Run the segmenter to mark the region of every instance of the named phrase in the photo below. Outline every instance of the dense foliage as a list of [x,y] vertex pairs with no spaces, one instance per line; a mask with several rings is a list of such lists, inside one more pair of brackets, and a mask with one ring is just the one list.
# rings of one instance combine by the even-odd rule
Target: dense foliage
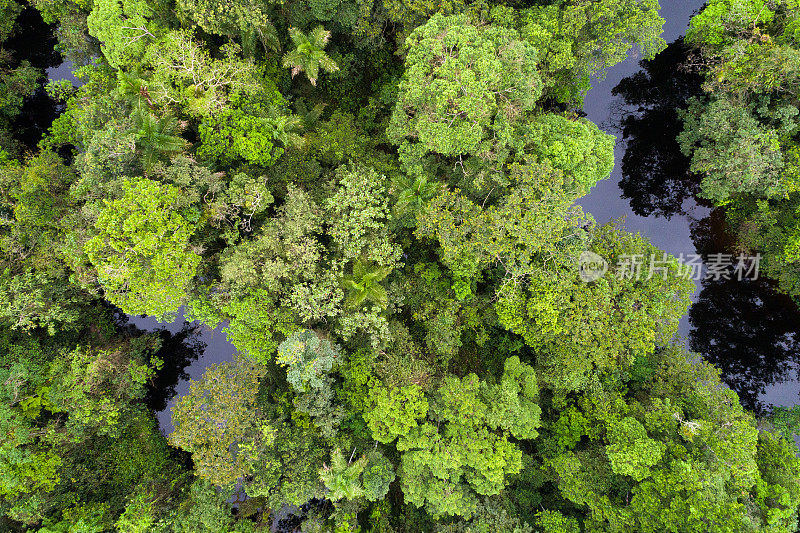
[[[481,531],[569,533],[584,531],[721,532],[796,531],[800,501],[800,461],[790,440],[791,412],[769,424],[743,409],[715,368],[673,341],[694,289],[677,262],[619,224],[599,225],[574,203],[613,169],[615,140],[581,114],[582,100],[593,79],[637,49],[651,59],[664,48],[657,0],[557,0],[522,3],[329,0],[258,2],[247,0],[33,0],[45,21],[55,23],[59,50],[74,63],[80,86],[52,81],[46,88],[65,108],[31,153],[14,140],[11,122],[43,76],[30,65],[0,53],[0,339],[0,529],[12,531],[234,532],[267,531],[292,512],[302,531]],[[715,0],[694,20],[688,40],[699,49],[709,95],[689,107],[680,141],[705,179],[702,194],[728,207],[745,243],[769,254],[768,270],[799,295],[793,269],[800,258],[800,147],[797,103],[800,75],[800,11],[795,0]],[[233,360],[211,365],[172,409],[173,432],[160,434],[151,409],[155,385],[173,356],[161,337],[123,326],[123,313],[170,319],[181,313],[210,328],[220,327],[238,352]],[[617,259],[632,255],[664,257],[658,275],[626,277]],[[0,0],[0,41],[12,35],[20,4]],[[586,254],[607,258],[611,268],[588,280],[581,276],[580,258]]]

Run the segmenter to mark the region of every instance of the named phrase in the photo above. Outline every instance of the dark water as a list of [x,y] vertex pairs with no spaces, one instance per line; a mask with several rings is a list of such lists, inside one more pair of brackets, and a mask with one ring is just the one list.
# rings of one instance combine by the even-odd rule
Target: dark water
[[[617,135],[618,139],[615,156],[616,164],[610,178],[599,183],[578,203],[600,223],[624,217],[624,225],[628,230],[645,236],[656,246],[675,256],[694,254],[696,250],[691,235],[692,222],[708,216],[710,212],[708,208],[698,205],[691,195],[681,199],[678,213],[670,212],[668,218],[657,208],[664,203],[660,197],[649,204],[647,209],[633,209],[637,202],[623,196],[620,186],[624,181],[635,181],[641,177],[629,173],[623,178],[622,163],[625,158],[627,142],[622,140],[619,125],[633,111],[638,115],[639,104],[650,104],[636,101],[631,107],[619,108],[625,101],[613,93],[623,80],[628,80],[641,71],[640,58],[632,54],[627,61],[619,64],[609,70],[605,79],[596,81],[586,98],[584,108],[588,118],[610,133]],[[663,38],[669,43],[673,42],[684,34],[692,15],[705,3],[701,0],[661,0],[661,15],[665,20]],[[640,157],[665,145],[676,145],[670,129],[666,128],[663,120],[644,120],[643,129],[663,134],[655,139],[645,141],[646,145],[640,150]],[[656,180],[673,178],[673,169],[661,168]],[[689,332],[688,318],[681,322],[680,334],[685,337]],[[683,98],[673,99],[671,91],[665,90],[662,95],[670,98],[670,103],[679,105]],[[642,93],[638,86],[630,91],[632,97],[636,98]],[[677,72],[670,70],[662,73],[668,79]],[[637,191],[628,191],[639,197]]]
[[[609,70],[605,79],[595,81],[583,107],[591,120],[618,137],[615,168],[611,177],[600,183],[579,202],[600,224],[623,217],[628,231],[639,232],[660,248],[676,256],[729,251],[730,238],[725,232],[722,213],[696,201],[699,179],[688,170],[688,161],[681,155],[674,138],[682,127],[675,110],[685,105],[686,99],[699,93],[700,77],[679,67],[688,53],[680,40],[693,13],[703,5],[702,0],[662,0],[661,14],[666,20],[663,36],[671,45],[652,62],[642,62],[635,56]],[[800,311],[787,297],[776,293],[767,280],[743,281],[698,281],[693,306],[680,325],[680,337],[692,349],[701,353],[721,369],[724,380],[738,393],[746,407],[761,411],[772,405],[792,405],[798,402],[799,383],[796,370],[800,361]],[[222,331],[186,323],[182,317],[167,325],[150,318],[129,317],[130,327],[159,332],[164,346],[158,355],[166,362],[148,400],[166,434],[172,430],[170,409],[175,400],[189,391],[190,379],[199,379],[209,365],[231,360],[235,350]],[[52,52],[52,30],[26,9],[26,37],[15,42],[21,56],[28,57],[52,79],[67,79],[78,85],[70,64]],[[61,109],[40,92],[29,100],[20,122],[20,131],[26,132],[25,144],[32,147]],[[30,35],[50,37],[31,40]]]
[[76,86],[82,83],[74,76],[73,69],[73,64],[67,60],[55,66],[47,69],[46,72],[49,79],[56,81],[65,79],[70,81]]
[[[24,60],[32,66],[45,72],[63,63],[62,56],[53,49],[57,43],[52,26],[45,25],[38,11],[32,7],[26,6],[17,17],[15,34],[3,43],[3,49],[9,53],[9,60],[4,67],[17,68]],[[16,118],[11,126],[14,138],[21,146],[23,153],[34,151],[39,140],[53,121],[63,110],[63,106],[49,98],[43,87],[47,78],[43,75],[39,81],[39,86],[33,95],[25,99],[20,115]]]
[[[173,337],[179,337],[179,342],[172,343],[173,349],[162,349],[159,356],[167,362],[166,367],[170,369],[170,375],[163,380],[170,387],[167,391],[158,387],[158,404],[153,406],[161,428],[165,434],[172,432],[171,409],[177,399],[189,392],[191,380],[198,380],[203,374],[206,368],[214,364],[232,360],[235,352],[234,346],[227,341],[222,325],[213,330],[197,323],[188,323],[182,317],[169,324],[161,323],[150,317],[141,317],[129,316],[129,323],[140,329],[151,331],[164,331]],[[179,355],[191,351],[189,357]],[[160,379],[163,371],[158,374]]]
[[[588,117],[607,131],[618,136],[616,166],[610,178],[600,183],[579,203],[601,223],[624,217],[627,230],[640,233],[660,248],[676,256],[697,254],[732,253],[732,237],[725,232],[724,213],[697,199],[700,177],[689,172],[689,161],[681,154],[675,138],[683,128],[675,110],[684,107],[687,99],[701,94],[699,76],[682,68],[688,52],[681,38],[693,13],[704,5],[702,0],[662,1],[661,14],[666,20],[663,36],[670,46],[653,61],[640,62],[634,57],[610,70],[606,79],[595,84],[587,97],[585,107]],[[774,284],[764,279],[740,280],[697,280],[693,306],[680,323],[679,335],[689,348],[702,354],[720,369],[724,380],[737,392],[746,407],[764,414],[773,405],[791,406],[798,403],[800,356],[800,312],[790,299],[774,290]]]

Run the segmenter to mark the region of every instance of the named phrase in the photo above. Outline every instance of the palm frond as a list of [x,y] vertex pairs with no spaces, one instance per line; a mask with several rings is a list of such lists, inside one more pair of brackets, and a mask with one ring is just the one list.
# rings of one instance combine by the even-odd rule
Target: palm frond
[[364,287],[351,279],[344,279],[341,284],[342,284],[343,288],[348,289],[355,292],[362,292]]
[[363,279],[369,272],[369,270],[366,263],[359,259],[354,263],[353,268],[353,277],[359,280]]
[[262,44],[266,50],[270,50],[276,52],[280,51],[281,47],[280,41],[278,37],[277,29],[275,27],[270,21],[266,21],[263,25],[256,29],[256,31]]
[[303,44],[308,42],[308,40],[301,30],[295,27],[291,27],[288,29],[291,40],[294,44],[299,47]]
[[330,73],[337,72],[339,69],[337,63],[326,54],[323,53],[322,57],[318,61],[319,65],[327,72]]
[[324,48],[327,44],[331,36],[331,32],[325,29],[322,25],[318,25],[309,32],[308,37],[308,41],[312,44],[317,48]]
[[382,308],[386,307],[388,303],[388,294],[386,289],[380,285],[376,284],[369,287],[369,288],[365,295],[365,299],[377,304]]
[[138,127],[136,133],[136,143],[142,154],[142,165],[146,171],[150,171],[161,156],[177,153],[184,149],[188,142],[177,134],[180,129],[180,122],[175,116],[167,115],[157,118],[149,113],[137,116]]
[[316,81],[318,77],[319,71],[319,63],[311,61],[307,64],[305,68],[306,74],[312,84],[312,85],[316,86]]
[[292,67],[296,67],[303,64],[302,63],[306,60],[302,53],[297,50],[293,50],[285,53],[283,57],[283,66],[286,68]]
[[309,111],[305,112],[303,118],[304,124],[306,128],[310,127],[318,121],[322,115],[327,104],[321,103],[314,106],[314,108]]

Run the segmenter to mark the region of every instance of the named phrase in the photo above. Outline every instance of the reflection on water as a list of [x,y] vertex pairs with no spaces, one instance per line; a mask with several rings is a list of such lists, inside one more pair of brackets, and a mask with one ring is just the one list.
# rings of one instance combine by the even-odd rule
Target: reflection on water
[[161,340],[161,348],[155,355],[163,361],[163,365],[154,380],[146,400],[149,407],[155,412],[166,411],[170,400],[176,396],[178,383],[191,378],[186,368],[204,354],[207,345],[202,339],[202,329],[199,325],[184,324],[180,331],[173,333],[165,329],[160,329],[157,333]]
[[701,93],[702,78],[696,73],[682,67],[687,57],[688,50],[682,38],[672,43],[653,60],[640,62],[642,70],[622,80],[611,92],[622,99],[617,109],[619,126],[626,149],[621,162],[622,177],[619,183],[623,198],[628,200],[634,213],[644,217],[657,216],[669,219],[676,214],[686,215],[685,204],[694,202],[699,189],[700,177],[689,170],[689,161],[680,151],[676,138],[682,129],[682,123],[675,110],[685,108],[688,99]]
[[28,151],[34,151],[39,141],[47,131],[52,123],[65,109],[65,105],[54,100],[48,95],[43,86],[40,86],[33,95],[26,98],[24,102],[20,113],[13,122],[14,138],[22,144]]
[[[789,404],[797,404],[800,387],[796,370],[800,357],[800,310],[789,297],[776,291],[775,283],[763,278],[755,279],[703,280],[701,293],[688,314],[693,329],[688,339],[690,349],[701,353],[721,370],[723,379],[738,394],[744,406],[762,415],[767,413],[772,405],[784,405],[788,402],[785,394],[791,388]],[[705,254],[716,253],[734,253],[735,238],[727,231],[723,209],[715,209],[711,215],[693,224],[692,235],[697,248]],[[785,397],[779,396],[781,384]]]
[[16,19],[15,28],[15,34],[3,43],[3,49],[11,53],[11,67],[16,68],[22,60],[28,61],[33,67],[43,70],[54,67],[62,63],[61,54],[55,50],[57,42],[54,25],[48,25],[44,23],[38,10],[30,6],[25,6]]
[[210,365],[232,360],[235,352],[234,346],[228,342],[223,330],[223,323],[214,331],[195,322],[190,323],[185,320],[181,310],[177,319],[170,323],[161,323],[151,317],[128,316],[127,319],[133,327],[143,330],[158,332],[164,342],[158,356],[165,361],[164,368],[160,371],[151,393],[148,397],[148,403],[155,412],[162,432],[167,435],[172,432],[171,410],[177,399],[189,392],[191,380],[199,380]]
[[[644,194],[631,192],[631,198],[624,198],[620,193],[619,185],[625,178],[622,172],[622,163],[625,158],[626,141],[619,139],[615,153],[617,163],[609,179],[599,182],[588,194],[577,202],[601,224],[624,217],[624,227],[629,231],[640,234],[648,239],[657,247],[673,255],[690,255],[696,252],[691,236],[691,221],[705,217],[709,210],[690,199],[685,202],[681,211],[669,219],[656,215],[656,211],[639,207],[645,205],[662,206],[661,211],[675,211],[674,207],[667,207],[666,203],[648,199]],[[620,135],[625,115],[631,114],[637,109],[620,109],[624,103],[622,99],[614,96],[613,89],[626,79],[636,75],[643,68],[634,56],[608,70],[605,79],[593,81],[584,106],[588,118],[611,133]],[[660,13],[665,20],[663,38],[668,42],[674,41],[684,34],[692,15],[703,6],[704,0],[662,1]],[[688,336],[690,326],[687,318],[681,321],[679,331],[682,336]],[[672,72],[650,74],[656,80],[668,80]],[[662,128],[661,117],[659,122],[648,126],[657,129]],[[652,146],[641,149],[639,153],[654,150]],[[657,190],[657,183],[650,183],[650,190]],[[637,205],[631,206],[633,198],[637,198]],[[633,164],[629,158],[628,169]],[[669,89],[665,88],[662,92],[667,94]]]
[[797,403],[798,384],[795,368],[800,359],[800,338],[798,331],[800,312],[788,296],[776,292],[772,283],[766,280],[732,280],[703,281],[703,288],[697,301],[690,310],[690,321],[693,327],[689,340],[689,348],[702,354],[721,370],[724,381],[737,392],[744,406],[762,414],[773,403],[782,403],[766,394],[770,386],[794,381],[794,403]]
[[[689,220],[692,247],[703,256],[716,253],[735,253],[735,239],[726,229],[723,209],[715,209],[700,217],[686,209],[697,201],[700,179],[689,170],[689,160],[681,153],[675,138],[682,128],[677,110],[685,107],[687,99],[700,93],[701,78],[681,67],[690,52],[679,38],[654,60],[641,62],[641,70],[621,81],[612,92],[621,99],[615,104],[616,118],[626,145],[621,167],[620,189],[636,214],[643,217],[668,219],[679,216]],[[800,387],[797,370],[800,363],[800,311],[790,298],[775,291],[773,282],[762,280],[712,279],[703,280],[689,315],[688,347],[702,354],[720,369],[723,379],[739,396],[744,406],[762,415],[767,414],[772,405],[798,404]]]
[[[9,68],[17,68],[24,60],[33,67],[48,72],[62,64],[62,56],[54,49],[57,42],[54,32],[54,26],[45,24],[37,10],[30,6],[26,6],[19,15],[16,22],[16,33],[3,43],[3,49],[7,54],[8,60],[6,64]],[[38,142],[58,115],[64,110],[64,106],[51,99],[44,89],[48,77],[44,76],[39,80],[39,86],[32,96],[25,98],[21,112],[11,126],[14,139],[29,151],[34,151]]]
[[[114,308],[116,312],[116,322],[124,333],[133,337],[148,333],[157,335],[161,341],[160,348],[154,355],[162,361],[163,365],[149,385],[145,400],[148,407],[158,415],[166,412],[168,407],[178,392],[179,384],[192,378],[188,369],[204,354],[207,344],[203,341],[204,332],[201,327],[179,320],[172,323],[162,324],[151,318],[133,317],[123,314],[121,310]],[[163,431],[166,428],[158,416]]]

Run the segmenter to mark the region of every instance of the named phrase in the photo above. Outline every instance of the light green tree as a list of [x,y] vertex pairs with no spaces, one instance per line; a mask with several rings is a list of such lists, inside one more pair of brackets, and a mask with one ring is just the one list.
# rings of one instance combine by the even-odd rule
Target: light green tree
[[[658,250],[640,236],[629,234],[610,224],[593,230],[589,250],[610,262],[608,271],[593,281],[584,281],[579,274],[579,253],[557,267],[558,259],[549,267],[532,270],[525,285],[508,283],[499,289],[499,298],[495,306],[500,323],[510,330],[523,336],[526,343],[538,350],[537,373],[541,380],[554,390],[581,390],[594,385],[602,374],[630,365],[637,358],[651,353],[659,346],[668,343],[677,330],[679,320],[689,306],[689,297],[694,290],[692,282],[679,273],[677,260]],[[615,261],[622,257],[653,257],[659,269],[649,276],[649,268]]]
[[370,501],[380,501],[385,497],[389,490],[389,486],[396,478],[394,466],[379,450],[373,450],[366,454],[367,463],[362,474],[362,479],[364,491],[364,497]]
[[372,168],[359,165],[347,166],[342,165],[336,172],[337,190],[325,201],[326,215],[330,220],[328,232],[335,244],[335,250],[346,260],[363,260],[385,266],[391,266],[401,254],[399,247],[394,243],[387,227],[391,217],[387,199],[386,186],[387,179]]
[[800,44],[797,38],[796,0],[713,0],[692,20],[686,38],[688,42],[699,48],[702,54],[703,66],[707,73],[705,87],[708,92],[718,92],[741,96],[747,94],[767,94],[773,91],[792,93],[800,88]]
[[29,269],[12,275],[11,270],[7,267],[0,275],[0,321],[12,329],[20,329],[28,331],[43,327],[51,336],[56,333],[57,328],[63,330],[81,327],[81,319],[85,318],[82,308],[86,298],[75,286],[61,278],[38,272]]
[[190,240],[197,226],[195,213],[190,210],[176,211],[173,206],[178,203],[180,192],[177,188],[142,178],[132,178],[124,181],[122,198],[107,201],[95,224],[95,234],[83,247],[95,270],[109,300],[130,314],[146,314],[162,317],[175,312],[184,301],[188,286],[195,274],[201,258],[191,249]]
[[532,439],[538,435],[540,407],[536,404],[538,392],[533,384],[527,383],[520,387],[519,379],[537,381],[533,369],[512,357],[506,363],[500,391],[482,382],[473,373],[461,379],[454,376],[446,376],[438,390],[427,420],[416,425],[398,439],[397,449],[402,452],[400,478],[405,500],[419,507],[423,506],[434,517],[453,515],[470,519],[477,510],[480,497],[498,495],[507,484],[507,476],[521,472],[522,466],[522,451],[508,439],[510,435],[518,439]]
[[565,173],[545,163],[511,164],[506,178],[510,183],[504,194],[492,205],[478,204],[460,191],[445,191],[434,198],[418,213],[415,234],[420,237],[435,238],[439,245],[439,254],[443,263],[460,278],[471,279],[479,272],[494,265],[501,265],[508,281],[514,282],[534,269],[542,257],[560,257],[572,254],[579,255],[585,232],[578,228],[587,222],[583,212],[573,205],[576,197],[575,189],[566,185]]
[[225,165],[242,160],[263,166],[271,166],[288,148],[300,148],[304,142],[302,134],[303,122],[300,116],[282,114],[275,106],[261,98],[248,98],[243,94],[238,93],[231,96],[227,107],[205,118],[199,127],[201,142],[197,154]]
[[0,268],[9,268],[13,274],[31,269],[54,276],[63,274],[65,261],[62,254],[65,229],[61,220],[75,210],[76,202],[68,192],[77,179],[76,173],[53,151],[45,150],[21,164],[0,165],[0,208],[5,214],[0,226]]
[[106,59],[112,67],[118,68],[138,64],[148,45],[154,43],[160,38],[164,31],[154,18],[154,10],[146,0],[100,0],[94,3],[90,15],[86,18],[89,34],[101,41],[101,48]]
[[230,320],[224,328],[227,338],[240,352],[248,355],[264,364],[268,364],[272,359],[282,340],[288,337],[298,329],[298,318],[291,310],[279,306],[269,292],[263,289],[253,289],[242,295],[238,295],[219,307],[223,316]]
[[340,261],[323,262],[328,257],[319,237],[323,233],[322,210],[306,192],[290,185],[284,202],[275,215],[266,221],[254,236],[225,251],[221,258],[220,272],[223,286],[238,299],[254,289],[272,301],[271,307],[282,309],[281,313],[298,317],[298,323],[309,322],[339,315],[344,292],[338,284],[344,268]]
[[641,481],[651,475],[650,468],[659,462],[663,455],[666,447],[663,443],[648,438],[644,426],[634,418],[628,417],[619,420],[613,421],[608,428],[607,438],[610,444],[605,448],[613,471],[617,474],[630,476],[637,481]]
[[[785,531],[796,518],[796,501],[800,494],[783,476],[774,476],[775,469],[783,469],[784,473],[796,472],[800,464],[786,452],[790,445],[787,441],[758,428],[751,414],[743,410],[732,391],[720,383],[718,369],[676,346],[671,346],[646,357],[641,363],[643,371],[627,384],[628,392],[608,389],[584,394],[576,401],[583,419],[579,440],[568,443],[566,447],[542,447],[547,478],[555,480],[562,497],[573,505],[564,507],[578,513],[586,528],[595,530],[678,531]],[[616,487],[627,487],[623,492],[617,492]]]
[[424,418],[427,414],[429,405],[421,388],[417,385],[407,385],[399,388],[389,389],[380,384],[375,384],[369,388],[368,406],[364,413],[364,417],[375,439],[384,443],[390,443],[399,436],[407,435],[409,431],[418,425],[418,419]]
[[514,123],[528,111],[532,110],[541,93],[541,81],[536,69],[537,54],[533,47],[520,39],[516,31],[491,25],[474,26],[467,16],[444,16],[437,13],[425,24],[414,30],[407,40],[406,70],[400,84],[398,97],[387,132],[389,139],[400,146],[401,156],[415,169],[412,173],[422,173],[419,159],[429,152],[455,157],[473,155],[488,160],[504,161],[514,140]]
[[526,149],[526,154],[530,154],[539,161],[562,171],[565,179],[564,188],[575,190],[577,196],[584,196],[598,181],[608,178],[614,166],[614,137],[603,132],[593,123],[585,119],[552,114],[538,115],[524,130]]
[[545,88],[544,95],[564,103],[581,103],[593,77],[603,77],[607,69],[628,58],[631,49],[638,48],[642,57],[651,59],[667,45],[661,36],[664,20],[659,15],[659,0],[601,0],[590,2],[569,0],[562,2],[541,3],[520,12],[519,22],[521,36],[539,52],[539,68]]

